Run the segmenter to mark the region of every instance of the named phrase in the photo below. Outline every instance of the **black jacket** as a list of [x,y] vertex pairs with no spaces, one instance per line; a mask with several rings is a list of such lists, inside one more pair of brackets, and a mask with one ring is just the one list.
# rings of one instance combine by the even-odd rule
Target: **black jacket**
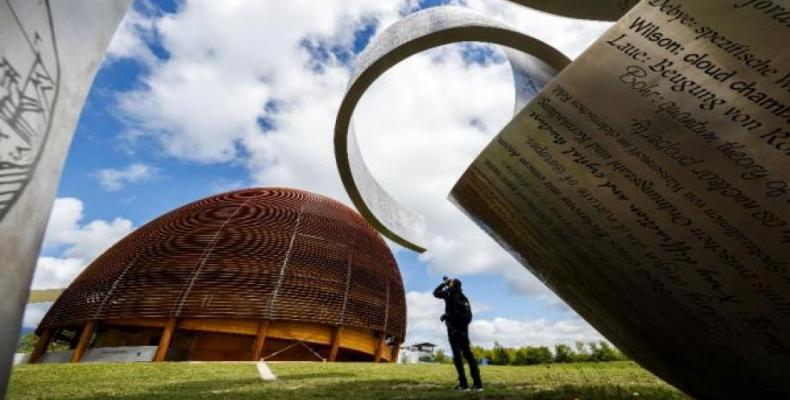
[[444,317],[449,325],[456,327],[466,327],[471,322],[472,318],[471,306],[469,301],[460,288],[447,286],[444,282],[434,290],[433,295],[445,301],[445,313]]

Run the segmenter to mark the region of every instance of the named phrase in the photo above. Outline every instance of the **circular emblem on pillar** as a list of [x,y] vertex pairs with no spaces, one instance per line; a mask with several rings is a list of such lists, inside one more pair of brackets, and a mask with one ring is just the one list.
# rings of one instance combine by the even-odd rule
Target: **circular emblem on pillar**
[[49,2],[9,1],[0,4],[0,37],[4,38],[0,52],[0,222],[14,205],[33,176],[50,131],[53,111],[58,97],[60,67]]

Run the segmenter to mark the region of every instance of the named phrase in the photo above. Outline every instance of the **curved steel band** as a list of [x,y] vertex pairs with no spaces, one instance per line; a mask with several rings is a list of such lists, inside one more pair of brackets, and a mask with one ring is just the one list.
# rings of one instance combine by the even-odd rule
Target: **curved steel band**
[[557,50],[538,40],[513,30],[498,22],[463,8],[453,7],[437,7],[412,14],[389,27],[370,43],[355,63],[346,93],[337,115],[334,140],[336,162],[345,188],[354,204],[367,221],[388,238],[414,251],[423,252],[426,248],[422,245],[425,231],[425,224],[421,215],[401,205],[389,195],[371,175],[362,157],[353,128],[351,119],[356,105],[369,86],[389,68],[412,55],[431,48],[451,43],[467,41],[485,42],[502,45],[514,75],[515,97],[515,113],[522,109],[553,76],[570,63],[569,59]]

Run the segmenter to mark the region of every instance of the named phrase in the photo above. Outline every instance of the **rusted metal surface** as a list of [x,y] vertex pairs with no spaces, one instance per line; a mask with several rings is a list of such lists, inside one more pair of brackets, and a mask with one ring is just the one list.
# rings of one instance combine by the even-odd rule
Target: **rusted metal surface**
[[40,324],[39,330],[81,325],[90,320],[99,321],[120,318],[243,318],[267,320],[304,321],[334,325],[353,326],[383,332],[402,343],[405,331],[405,298],[402,280],[393,256],[383,240],[355,211],[329,198],[298,190],[278,188],[261,188],[236,191],[205,198],[172,211],[143,226],[116,244],[92,263],[59,298]]

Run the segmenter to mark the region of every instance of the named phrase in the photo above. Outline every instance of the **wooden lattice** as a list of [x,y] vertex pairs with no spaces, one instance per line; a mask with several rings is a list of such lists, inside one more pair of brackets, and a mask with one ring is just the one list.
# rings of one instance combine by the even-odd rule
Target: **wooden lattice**
[[69,287],[54,304],[41,323],[39,329],[84,325],[86,321],[119,318],[240,318],[318,322],[334,325],[353,326],[383,332],[401,342],[404,336],[406,311],[403,283],[393,256],[383,240],[356,212],[332,199],[300,190],[277,188],[261,188],[236,191],[205,198],[172,211],[139,228],[98,257]]

